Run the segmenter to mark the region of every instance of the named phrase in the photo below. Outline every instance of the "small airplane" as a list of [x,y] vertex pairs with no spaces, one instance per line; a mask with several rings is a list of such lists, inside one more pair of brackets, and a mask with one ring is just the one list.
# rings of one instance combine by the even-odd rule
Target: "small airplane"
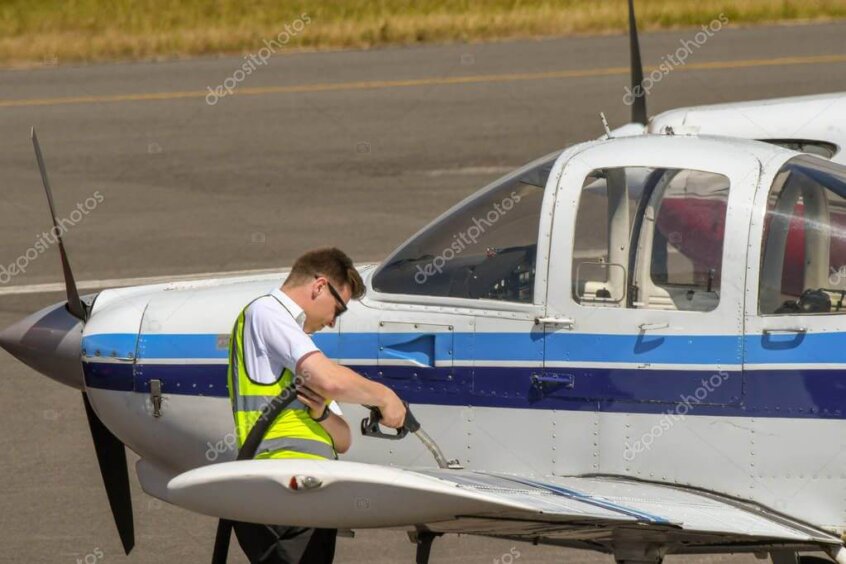
[[[64,244],[58,241],[68,299],[33,314],[0,333],[1,346],[34,370],[81,391],[109,503],[127,555],[135,541],[125,447],[138,454],[137,473],[143,491],[168,503],[221,519],[343,529],[388,528],[407,531],[416,544],[416,562],[427,562],[436,536],[459,533],[600,551],[620,562],[659,564],[666,555],[751,552],[779,564],[846,560],[846,151],[846,93],[673,110],[648,119],[642,92],[632,105],[632,122],[599,138],[547,155],[505,176],[452,207],[379,264],[359,265],[369,292],[334,326],[313,335],[318,346],[331,358],[391,387],[408,402],[435,443],[437,465],[417,440],[388,441],[369,428],[340,461],[290,460],[234,461],[237,453],[226,381],[228,340],[233,321],[246,303],[278,286],[286,272],[111,289],[80,298]],[[633,3],[629,0],[632,88],[643,83]],[[33,140],[55,227],[59,231],[43,158],[33,130]],[[350,419],[369,416],[366,407],[344,405]]]

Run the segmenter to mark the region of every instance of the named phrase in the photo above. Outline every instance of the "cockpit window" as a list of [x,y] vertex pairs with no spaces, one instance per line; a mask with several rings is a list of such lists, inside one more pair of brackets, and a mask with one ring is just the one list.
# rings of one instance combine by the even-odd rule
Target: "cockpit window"
[[823,157],[827,159],[833,158],[838,153],[838,147],[830,142],[812,140],[796,139],[762,139],[762,141],[790,149],[799,152],[807,153]]
[[558,153],[533,163],[485,188],[437,220],[392,255],[373,277],[373,287],[380,292],[477,299],[487,299],[529,303],[533,301],[537,244],[542,200],[547,180]]
[[759,310],[761,314],[825,314],[846,312],[846,222],[846,169],[839,165],[808,156],[798,156],[786,163],[776,176],[768,200],[760,277]]

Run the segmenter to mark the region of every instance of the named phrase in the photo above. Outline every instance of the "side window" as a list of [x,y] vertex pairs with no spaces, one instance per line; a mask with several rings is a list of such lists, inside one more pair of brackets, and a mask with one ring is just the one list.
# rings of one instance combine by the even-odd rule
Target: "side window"
[[638,299],[638,307],[692,311],[711,311],[718,306],[719,300],[729,186],[729,178],[715,173],[691,170],[669,170],[663,172],[647,203],[641,233],[645,243],[651,239],[651,245],[643,246],[649,249],[650,263],[647,276],[643,274]]
[[627,167],[594,170],[585,180],[578,208],[573,261],[573,297],[581,305],[696,311],[711,311],[718,306],[729,182],[725,176],[705,171]]
[[374,275],[373,286],[379,292],[508,301],[529,303],[533,301],[537,244],[539,231],[540,213],[546,183],[557,154],[531,164],[515,174],[496,182],[437,220],[392,255]]
[[844,297],[846,293],[846,186],[846,170],[841,166],[804,155],[790,160],[776,176],[768,198],[763,241],[759,291],[759,311],[763,314],[832,314],[844,312]]
[[583,183],[576,220],[573,254],[572,275],[572,290],[574,298],[579,304],[606,307],[625,307],[630,239],[634,216],[637,209],[639,192],[644,177],[649,175],[650,170],[643,168],[609,168],[593,170]]

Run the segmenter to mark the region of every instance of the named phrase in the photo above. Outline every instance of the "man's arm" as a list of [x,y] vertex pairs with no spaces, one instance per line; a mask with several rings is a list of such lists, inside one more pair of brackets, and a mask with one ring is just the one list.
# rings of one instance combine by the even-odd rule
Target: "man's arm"
[[350,428],[345,420],[332,412],[324,421],[320,422],[324,429],[329,433],[333,440],[334,448],[338,454],[342,454],[348,451],[351,445],[352,440]]
[[382,415],[382,423],[388,427],[401,428],[405,419],[406,408],[398,396],[387,387],[367,379],[351,370],[332,361],[321,352],[317,351],[304,357],[297,365],[297,372],[304,380],[304,384],[322,396],[338,401],[378,407]]
[[329,412],[328,417],[322,421],[320,421],[320,425],[328,432],[332,439],[335,451],[340,454],[342,454],[349,450],[352,440],[350,429],[347,423],[343,418],[332,411],[325,398],[319,395],[313,390],[304,385],[299,388],[298,399],[309,408],[309,414],[314,419],[320,418],[327,409]]

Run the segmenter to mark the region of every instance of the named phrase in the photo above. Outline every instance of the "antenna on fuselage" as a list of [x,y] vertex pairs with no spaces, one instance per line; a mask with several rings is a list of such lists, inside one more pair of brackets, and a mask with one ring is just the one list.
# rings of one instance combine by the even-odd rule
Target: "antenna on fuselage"
[[643,125],[647,125],[646,93],[643,87],[643,71],[634,6],[634,0],[628,0],[629,31],[630,49],[631,83],[631,92],[633,97],[631,119],[633,123],[639,123]]
[[608,138],[611,139],[612,137],[612,133],[605,115],[604,112],[600,112],[600,116],[602,124]]

